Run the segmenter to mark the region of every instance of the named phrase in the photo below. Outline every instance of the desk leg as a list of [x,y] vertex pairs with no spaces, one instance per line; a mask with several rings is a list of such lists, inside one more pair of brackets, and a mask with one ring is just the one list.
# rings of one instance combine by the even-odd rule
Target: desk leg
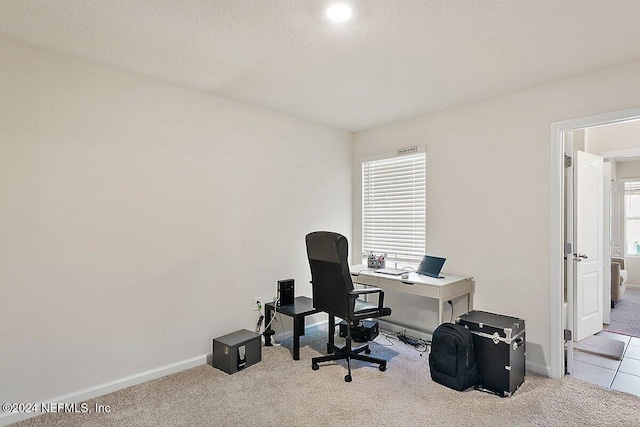
[[293,333],[294,337],[293,350],[293,360],[300,360],[300,324],[304,329],[304,316],[301,320],[298,316],[293,316]]
[[297,317],[299,316],[293,316],[296,317],[297,325],[297,332],[298,336],[304,336],[306,332],[305,317],[306,316],[300,316],[299,320]]
[[440,299],[438,301],[438,307],[439,305],[438,312],[438,325],[442,324],[444,322],[443,318],[444,306],[444,301]]
[[265,325],[269,325],[270,326],[266,327],[263,335],[265,339],[265,346],[272,346],[271,339],[271,335],[273,334],[273,330],[271,326],[271,321],[274,314],[273,313],[272,309],[268,306],[265,305]]

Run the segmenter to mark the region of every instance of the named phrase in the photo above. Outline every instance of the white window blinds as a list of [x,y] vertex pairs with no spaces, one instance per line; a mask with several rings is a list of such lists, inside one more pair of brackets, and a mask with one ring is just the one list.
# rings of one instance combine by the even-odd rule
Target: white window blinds
[[625,189],[625,195],[636,195],[640,194],[640,181],[628,181],[624,183]]
[[425,254],[426,190],[426,153],[420,153],[373,161],[363,162],[362,167],[363,201],[363,255],[373,252],[377,254],[387,254],[387,261],[420,261]]

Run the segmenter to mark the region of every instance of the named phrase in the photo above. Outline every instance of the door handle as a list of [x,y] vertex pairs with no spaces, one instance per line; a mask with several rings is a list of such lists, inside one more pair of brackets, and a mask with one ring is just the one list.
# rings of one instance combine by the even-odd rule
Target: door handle
[[589,257],[585,254],[578,254],[574,253],[573,256],[573,260],[577,262],[581,262],[583,259],[587,259]]

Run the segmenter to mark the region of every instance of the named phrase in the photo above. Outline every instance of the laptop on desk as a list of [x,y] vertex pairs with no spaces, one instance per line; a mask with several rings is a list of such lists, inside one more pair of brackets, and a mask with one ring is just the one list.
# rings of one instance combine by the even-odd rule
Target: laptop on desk
[[431,256],[425,255],[416,272],[423,275],[436,278],[444,278],[444,276],[441,276],[440,273],[445,262],[446,258],[435,257]]

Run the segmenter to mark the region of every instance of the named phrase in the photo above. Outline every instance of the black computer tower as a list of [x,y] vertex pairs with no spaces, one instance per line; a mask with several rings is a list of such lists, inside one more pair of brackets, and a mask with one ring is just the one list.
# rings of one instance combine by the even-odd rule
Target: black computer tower
[[495,393],[501,396],[511,396],[520,386],[524,382],[526,357],[526,340],[525,323],[522,319],[486,312],[474,310],[457,318],[455,322],[469,328],[473,337],[475,361],[478,367],[479,379],[479,388]]
[[[365,342],[372,341],[378,336],[379,330],[379,326],[378,321],[374,320],[362,320],[358,326],[351,326],[351,337],[353,341],[358,342]],[[347,337],[347,322],[343,319],[339,324],[339,336],[343,338]]]
[[294,286],[294,279],[286,279],[284,280],[279,280],[277,283],[277,306],[285,306],[293,304],[295,295]]
[[261,345],[262,343],[260,334],[244,329],[220,337],[213,340],[213,349],[212,366],[225,372],[231,374],[257,363],[261,360]]

